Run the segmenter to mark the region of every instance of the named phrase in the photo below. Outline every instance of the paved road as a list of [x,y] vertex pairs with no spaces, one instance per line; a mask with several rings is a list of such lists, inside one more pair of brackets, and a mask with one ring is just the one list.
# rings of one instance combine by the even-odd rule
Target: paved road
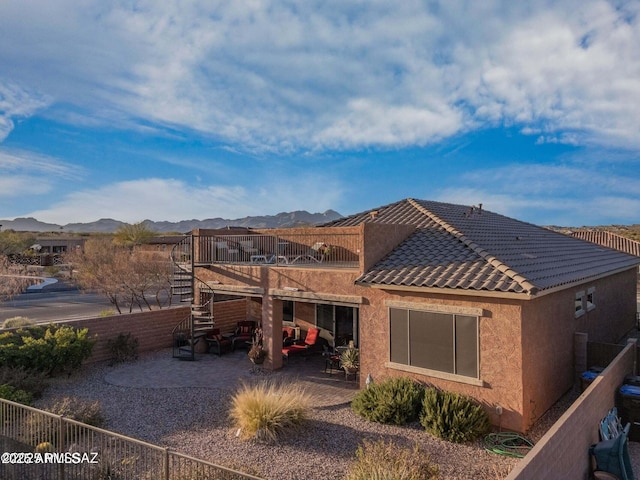
[[63,285],[52,285],[39,290],[24,293],[7,302],[0,304],[0,325],[5,319],[17,316],[25,316],[38,323],[93,317],[100,314],[103,310],[109,310],[113,309],[112,305],[103,297],[97,294],[83,293]]

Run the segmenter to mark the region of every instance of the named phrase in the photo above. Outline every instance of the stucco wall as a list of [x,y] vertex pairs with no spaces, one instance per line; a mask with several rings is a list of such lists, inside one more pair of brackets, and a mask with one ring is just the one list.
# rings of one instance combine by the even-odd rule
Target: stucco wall
[[[377,379],[392,376],[410,376],[448,390],[468,394],[484,402],[493,423],[503,428],[524,432],[574,383],[573,333],[586,329],[591,340],[606,341],[612,337],[616,340],[632,326],[635,318],[635,269],[601,280],[529,300],[522,298],[500,298],[493,296],[444,295],[437,293],[406,292],[357,286],[355,282],[360,270],[321,267],[215,265],[208,268],[198,268],[197,277],[207,280],[216,280],[224,285],[259,287],[263,289],[263,298],[252,300],[249,308],[251,315],[262,315],[263,322],[272,318],[271,305],[282,305],[268,300],[270,289],[299,289],[297,291],[363,297],[359,309],[359,344],[361,351],[361,383],[369,372]],[[389,335],[388,300],[396,300],[462,307],[481,308],[483,312],[479,319],[480,378],[475,383],[424,375],[395,368],[389,365]],[[596,309],[577,320],[574,315],[575,291],[596,287]],[[305,329],[314,323],[314,304],[302,302],[296,303],[295,320]],[[381,240],[389,232],[383,228],[368,232],[373,238],[366,245],[380,245],[380,253],[390,245]],[[397,236],[389,240],[392,244],[410,232],[398,231]],[[502,416],[497,415],[496,406],[502,407]],[[273,344],[271,350],[279,352],[277,345]],[[271,365],[279,367],[277,359]]]
[[[360,329],[361,347],[364,352],[361,360],[363,377],[370,373],[376,378],[383,378],[391,376],[408,376],[420,381],[429,383],[443,389],[470,395],[484,403],[492,422],[505,428],[519,431],[523,430],[522,378],[520,374],[522,363],[520,320],[520,301],[482,297],[467,297],[448,295],[425,295],[396,292],[387,292],[371,288],[367,295],[367,301],[361,308],[361,320]],[[479,365],[481,385],[466,383],[463,377],[458,377],[460,381],[434,377],[385,366],[389,359],[390,343],[388,309],[384,303],[389,300],[456,307],[482,308],[483,312],[479,319]],[[499,404],[504,412],[501,417],[497,415],[496,408]]]
[[[523,413],[528,422],[527,428],[542,415],[568,390],[573,386],[575,378],[574,361],[574,336],[576,332],[587,333],[589,341],[617,343],[634,325],[636,305],[635,300],[635,269],[612,276],[579,285],[523,303],[522,333],[523,337]],[[595,287],[595,308],[576,318],[574,304],[576,293],[582,291],[586,292],[589,287]]]
[[571,293],[575,296],[575,292],[579,290],[586,291],[591,285],[595,287],[594,297],[596,308],[587,312],[576,320],[576,331],[587,333],[590,341],[606,343],[617,343],[635,326],[637,305],[636,294],[637,277],[638,271],[634,268],[609,277],[592,282],[585,283],[578,288],[574,288]]

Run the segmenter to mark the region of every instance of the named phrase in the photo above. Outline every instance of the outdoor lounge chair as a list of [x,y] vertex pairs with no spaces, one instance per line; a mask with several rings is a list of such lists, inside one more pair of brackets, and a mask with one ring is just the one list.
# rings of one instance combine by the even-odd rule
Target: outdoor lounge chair
[[284,358],[288,359],[290,354],[307,354],[316,351],[321,350],[323,342],[320,336],[320,329],[311,326],[307,332],[307,334],[303,342],[290,345],[283,347],[282,352]]
[[322,242],[316,242],[313,246],[309,247],[308,251],[302,254],[296,255],[287,262],[292,264],[299,263],[321,263],[324,261],[326,254],[330,248],[326,243]]
[[255,331],[256,325],[255,321],[244,320],[237,323],[237,327],[232,338],[232,351],[239,347],[248,347],[254,338]]
[[225,352],[231,351],[232,347],[232,344],[230,339],[222,335],[219,328],[214,328],[208,332],[205,336],[205,340],[208,345],[207,352],[213,352],[220,356]]

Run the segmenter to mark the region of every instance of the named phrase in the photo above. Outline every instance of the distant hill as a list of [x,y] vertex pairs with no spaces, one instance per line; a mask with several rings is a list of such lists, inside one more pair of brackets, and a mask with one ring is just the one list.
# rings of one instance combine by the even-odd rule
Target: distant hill
[[[202,220],[185,220],[177,222],[144,220],[144,222],[150,229],[159,233],[176,232],[188,232],[195,228],[212,229],[223,228],[231,226],[255,228],[286,228],[317,225],[342,218],[341,214],[332,210],[328,210],[323,213],[310,213],[306,211],[283,212],[276,215],[247,217],[236,219],[215,218]],[[12,220],[0,220],[3,230],[12,229],[16,231],[44,232],[61,231],[68,233],[112,233],[125,223],[114,219],[102,219],[88,223],[71,223],[64,225],[60,225],[41,222],[34,218],[29,217]]]

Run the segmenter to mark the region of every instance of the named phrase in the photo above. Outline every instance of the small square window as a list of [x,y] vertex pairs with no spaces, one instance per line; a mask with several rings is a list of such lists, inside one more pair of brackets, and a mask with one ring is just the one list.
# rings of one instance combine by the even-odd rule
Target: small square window
[[575,310],[575,316],[576,318],[582,316],[585,312],[584,308],[583,307],[583,301],[585,294],[584,290],[576,293],[575,298],[574,306]]
[[587,290],[586,301],[587,311],[590,311],[596,308],[595,301],[595,287],[591,287]]

